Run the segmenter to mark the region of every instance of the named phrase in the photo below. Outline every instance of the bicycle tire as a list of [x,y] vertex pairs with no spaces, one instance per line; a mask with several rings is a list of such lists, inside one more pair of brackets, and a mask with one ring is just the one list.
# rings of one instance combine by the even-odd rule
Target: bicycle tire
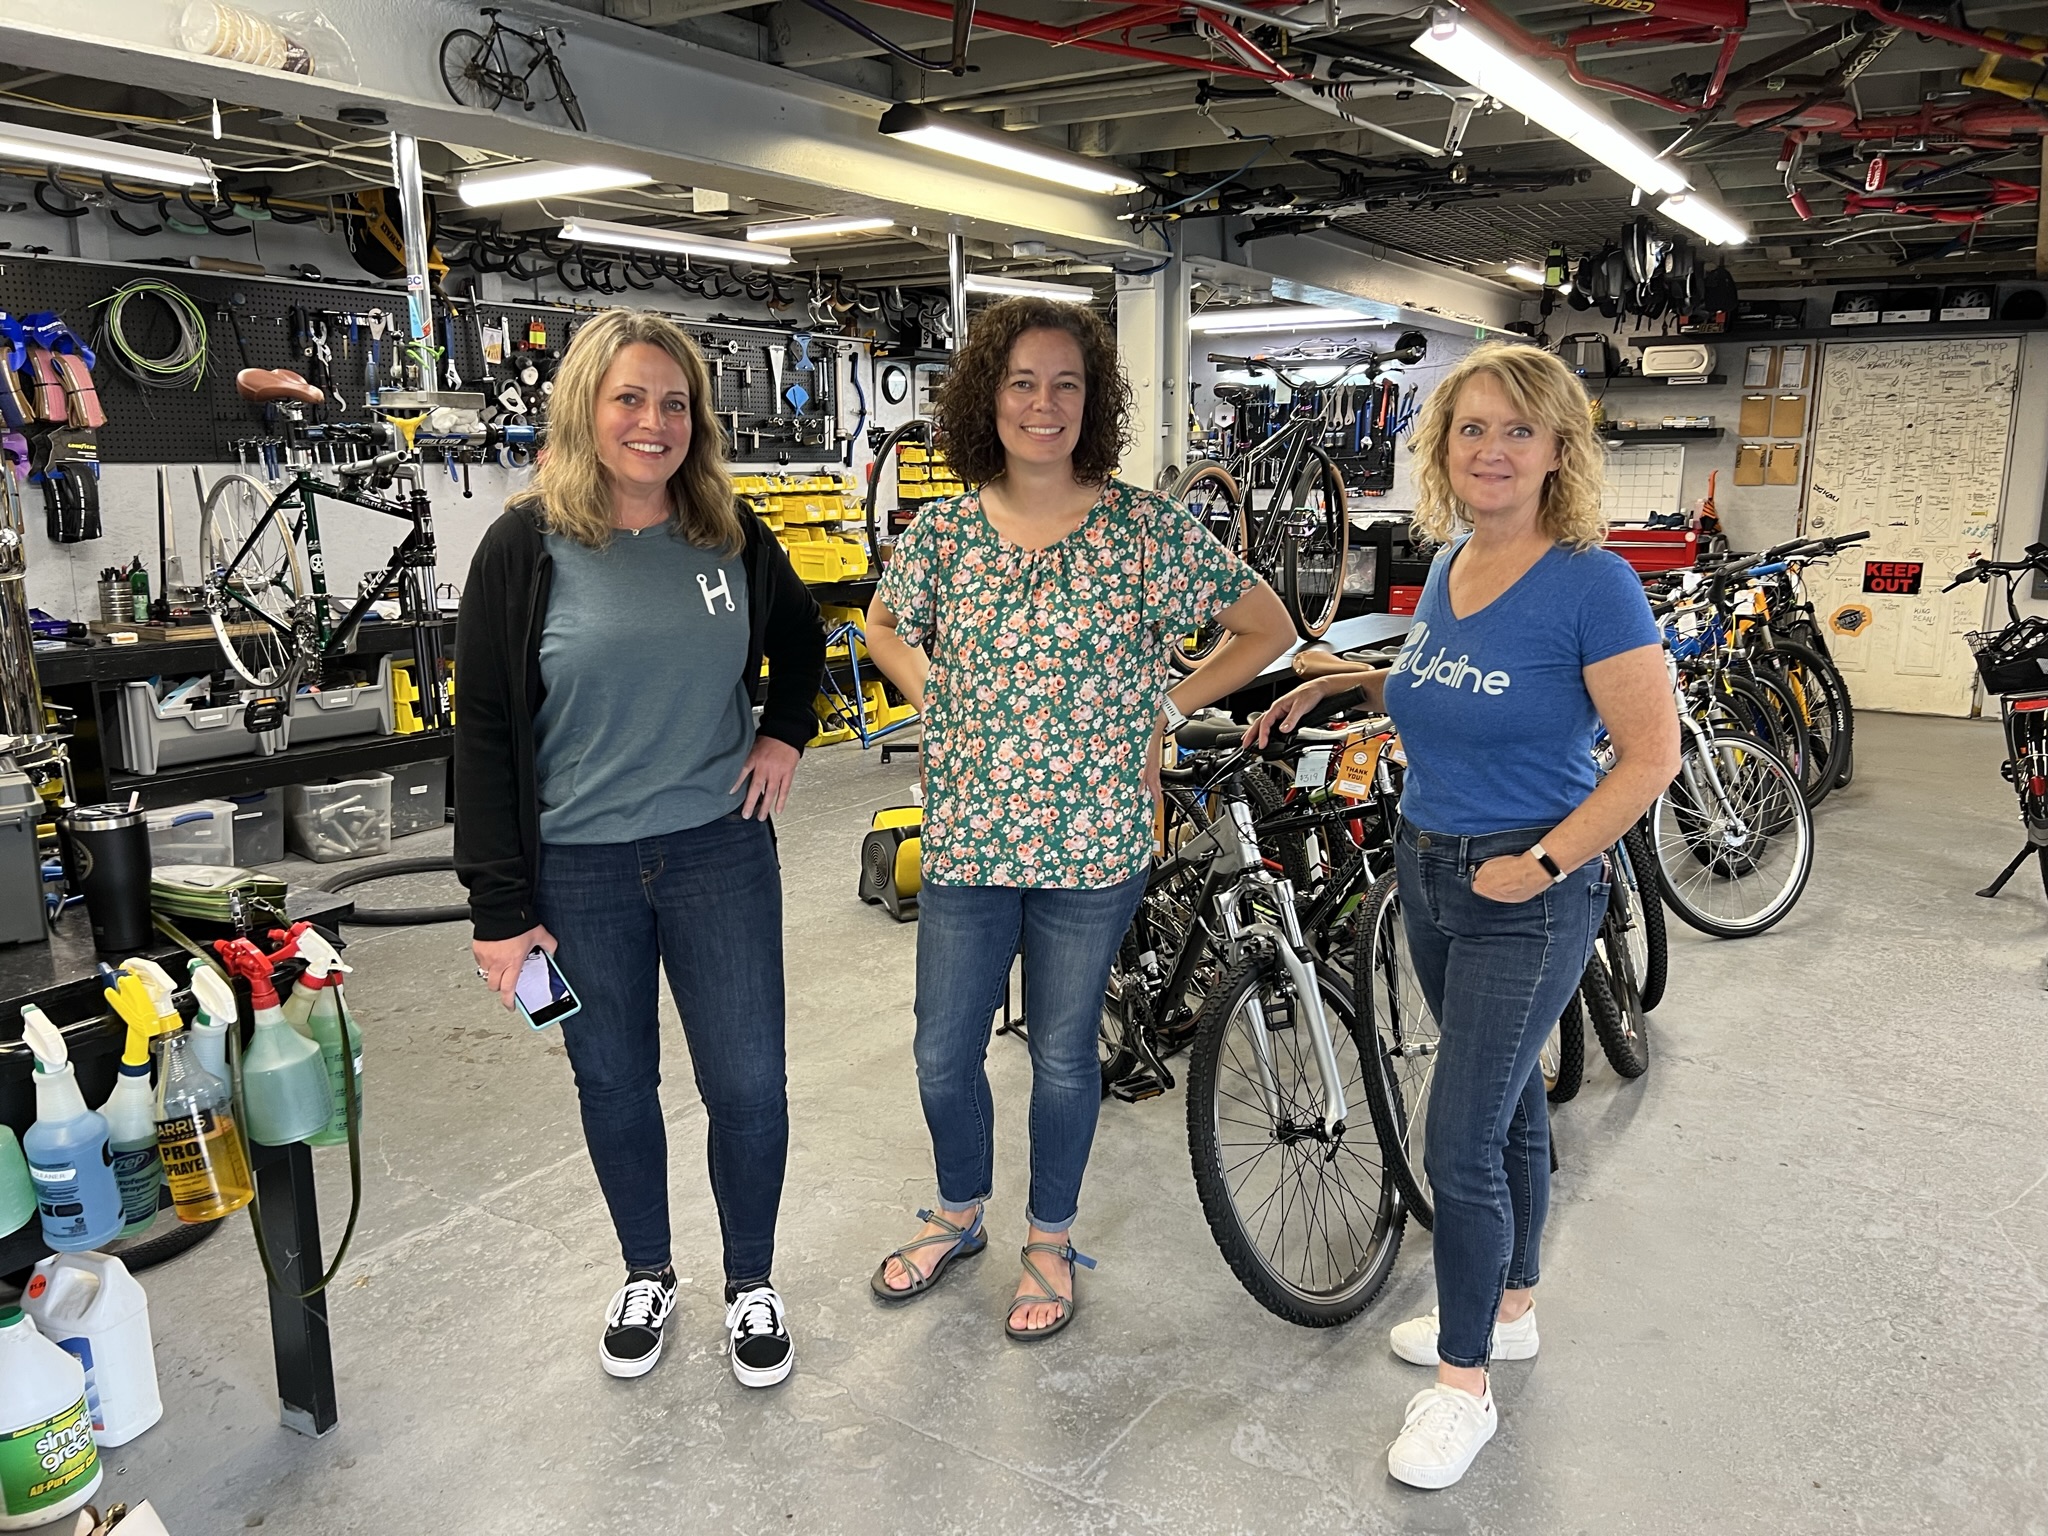
[[561,65],[550,47],[546,61],[556,96],[571,124],[578,133],[587,133],[587,127],[576,96]]
[[[929,445],[931,439],[929,422],[922,418],[913,418],[888,433],[876,450],[864,505],[864,516],[872,570],[879,574],[883,565],[883,542],[877,518],[879,497],[883,477],[896,450],[905,441],[917,440]],[[737,444],[729,444],[728,453],[736,452]]]
[[[1276,831],[1269,828],[1259,833],[1260,851],[1267,860],[1277,863],[1282,874],[1292,883],[1297,898],[1306,893],[1312,883],[1306,831],[1300,828]],[[1244,772],[1243,779],[1256,828],[1286,810],[1286,794],[1263,765],[1254,764]]]
[[[208,489],[201,507],[199,548],[204,570],[205,605],[216,642],[229,668],[249,686],[261,690],[290,690],[312,660],[295,628],[308,588],[297,544],[283,507],[275,504],[270,489],[247,475],[231,473],[218,477]],[[234,633],[235,625],[254,626],[253,633]]]
[[[1727,800],[1706,808],[1701,799],[1713,791],[1701,760],[1702,741],[1689,735],[1682,745],[1680,771],[1651,809],[1651,842],[1659,889],[1665,903],[1688,925],[1717,938],[1741,938],[1767,931],[1795,907],[1811,873],[1813,858],[1813,815],[1799,790],[1798,776],[1769,748],[1750,738],[1722,734],[1705,738],[1705,751],[1714,757],[1726,790],[1729,777],[1742,776]],[[1775,891],[1765,892],[1766,899],[1737,916],[1710,911],[1698,896],[1716,889],[1701,883],[1709,877],[1736,882],[1756,873],[1766,857],[1781,853],[1787,856]],[[1728,824],[1731,815],[1747,829],[1740,840]]]
[[1627,940],[1620,930],[1621,919],[1614,911],[1615,898],[1628,899],[1620,885],[1611,889],[1608,913],[1597,940],[1594,960],[1602,962],[1614,1008],[1611,1013],[1593,1013],[1593,1024],[1604,1054],[1618,1075],[1631,1080],[1644,1074],[1650,1063],[1650,1043],[1647,1020],[1640,999],[1640,990]]
[[1318,639],[1327,632],[1342,602],[1350,530],[1347,487],[1332,458],[1320,448],[1312,445],[1288,497],[1290,519],[1305,506],[1311,510],[1302,535],[1286,537],[1281,568],[1283,599],[1299,633],[1306,639]]
[[1740,672],[1728,671],[1719,676],[1716,698],[1723,727],[1734,734],[1750,736],[1766,744],[1799,774],[1803,795],[1808,794],[1810,749],[1797,716],[1796,706],[1783,690],[1747,668]]
[[[1286,973],[1271,959],[1253,958],[1236,965],[1204,1005],[1191,1049],[1188,1100],[1189,1151],[1198,1195],[1217,1247],[1244,1288],[1270,1313],[1303,1327],[1330,1327],[1350,1320],[1371,1305],[1393,1271],[1405,1222],[1397,1186],[1387,1175],[1377,1137],[1343,1132],[1333,1147],[1320,1132],[1321,1081],[1306,1045],[1307,1026],[1292,1020],[1297,1001],[1280,988]],[[1231,1053],[1233,1038],[1248,1029],[1260,1031],[1275,1046],[1274,1063],[1289,1055],[1302,1095],[1287,1091],[1288,1125],[1275,1128],[1252,1091],[1236,1092],[1229,1083],[1257,1081],[1242,1065],[1251,1052]],[[1339,1053],[1349,1039],[1359,1070],[1345,1075],[1346,1097],[1359,1092],[1372,1056],[1343,983],[1319,971],[1319,990]],[[1310,1176],[1296,1196],[1277,1202],[1280,1189],[1244,1209],[1239,1200],[1273,1151],[1282,1153],[1276,1176],[1285,1178],[1287,1160]],[[1365,1224],[1364,1236],[1348,1212],[1339,1220],[1309,1212],[1318,1197],[1333,1192],[1350,1202]],[[1289,1258],[1313,1268],[1321,1263],[1325,1281],[1281,1272]],[[1349,1187],[1351,1173],[1372,1178],[1370,1201]],[[1277,1011],[1292,1021],[1278,1029],[1268,1023]],[[1225,1134],[1230,1129],[1258,1139],[1238,1142]]]
[[1843,679],[1831,662],[1815,650],[1800,643],[1778,641],[1773,653],[1790,678],[1798,682],[1802,692],[1809,690],[1819,693],[1818,707],[1810,712],[1826,722],[1825,753],[1818,793],[1808,803],[1816,805],[1833,789],[1845,786],[1852,774],[1854,714]]
[[[1214,460],[1199,460],[1186,467],[1167,494],[1190,511],[1217,540],[1242,557],[1248,557],[1248,527],[1241,488],[1226,466]],[[1171,663],[1182,672],[1191,672],[1214,652],[1225,634],[1221,625],[1211,622],[1174,639],[1167,649]]]
[[1366,1028],[1372,1032],[1379,1071],[1367,1078],[1366,1087],[1384,1157],[1410,1215],[1426,1230],[1433,1228],[1433,1199],[1425,1164],[1426,1126],[1440,1030],[1406,958],[1407,938],[1398,903],[1398,876],[1391,870],[1375,881],[1364,905],[1354,941],[1354,984]]
[[1583,1083],[1584,1067],[1584,1012],[1579,992],[1575,990],[1539,1056],[1539,1069],[1543,1074],[1548,1102],[1554,1105],[1568,1102],[1576,1097]]
[[1655,885],[1653,852],[1648,831],[1640,821],[1625,832],[1622,842],[1628,857],[1638,896],[1636,917],[1643,934],[1643,966],[1639,981],[1643,1009],[1647,1012],[1655,1009],[1664,997],[1668,975],[1669,945],[1663,900]]
[[504,93],[494,82],[496,73],[489,65],[491,39],[472,30],[458,28],[446,35],[441,44],[439,64],[444,86],[456,103],[482,111],[494,112],[504,99]]
[[1588,961],[1575,997],[1582,1002],[1586,1017],[1591,1021],[1595,1035],[1604,1042],[1612,1034],[1622,1031],[1621,1006],[1615,995],[1611,975],[1599,954],[1595,953]]

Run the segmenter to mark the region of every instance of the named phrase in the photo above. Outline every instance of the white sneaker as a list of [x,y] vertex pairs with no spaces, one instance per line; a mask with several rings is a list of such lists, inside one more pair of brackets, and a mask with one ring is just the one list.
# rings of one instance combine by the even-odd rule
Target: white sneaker
[[[1440,1363],[1438,1351],[1439,1329],[1439,1309],[1433,1308],[1428,1314],[1394,1326],[1390,1331],[1390,1345],[1398,1357],[1411,1364],[1434,1367]],[[1534,1305],[1513,1322],[1497,1322],[1492,1336],[1490,1358],[1495,1361],[1516,1361],[1534,1358],[1538,1354],[1539,1341]]]
[[772,1286],[764,1284],[741,1291],[729,1305],[726,1320],[729,1336],[731,1368],[738,1382],[751,1388],[777,1385],[790,1375],[794,1361],[793,1343],[787,1331],[782,1300]]
[[1403,1430],[1387,1451],[1389,1475],[1412,1487],[1439,1490],[1457,1483],[1498,1428],[1498,1415],[1489,1385],[1485,1398],[1475,1397],[1466,1391],[1439,1383],[1424,1389],[1408,1402]]

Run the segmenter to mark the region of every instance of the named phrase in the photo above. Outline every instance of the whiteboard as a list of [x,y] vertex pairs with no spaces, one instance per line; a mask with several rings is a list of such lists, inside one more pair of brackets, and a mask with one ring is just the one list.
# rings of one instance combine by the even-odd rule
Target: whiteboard
[[[1871,539],[1826,566],[1809,567],[1808,593],[1858,707],[1958,716],[1970,714],[1974,697],[1975,667],[1962,635],[1984,627],[1986,589],[1974,583],[1944,595],[1941,589],[1971,558],[1996,551],[2020,362],[2020,340],[2014,337],[1827,344],[1823,349],[1805,511],[1809,536],[1870,529]],[[1913,596],[1864,592],[1865,561],[1920,562],[1922,590]]]

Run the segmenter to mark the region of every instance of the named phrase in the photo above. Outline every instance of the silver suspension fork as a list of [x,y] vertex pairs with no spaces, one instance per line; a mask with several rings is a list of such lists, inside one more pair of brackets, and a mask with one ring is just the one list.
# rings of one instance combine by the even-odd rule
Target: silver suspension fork
[[[1737,846],[1749,842],[1750,829],[1735,807],[1726,786],[1719,773],[1708,732],[1686,705],[1686,701],[1681,690],[1677,696],[1680,723],[1698,748],[1692,760],[1703,767],[1715,802],[1720,808],[1730,841]],[[1681,771],[1696,779],[1697,769],[1688,770],[1682,763]],[[1693,788],[1696,800],[1700,800],[1695,782]]]

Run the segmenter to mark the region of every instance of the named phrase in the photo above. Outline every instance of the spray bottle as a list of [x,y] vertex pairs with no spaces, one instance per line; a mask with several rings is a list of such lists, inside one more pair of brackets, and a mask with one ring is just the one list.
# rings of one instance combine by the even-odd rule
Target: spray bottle
[[253,1182],[232,1107],[229,1084],[205,1070],[197,1056],[191,1031],[181,1028],[159,1037],[158,1087],[155,1113],[164,1174],[178,1218],[188,1224],[218,1219],[248,1204],[254,1197]]
[[[242,1104],[249,1139],[269,1146],[301,1142],[324,1128],[331,1116],[331,1097],[320,1045],[289,1028],[271,981],[275,961],[292,953],[290,942],[275,956],[267,956],[247,939],[215,941],[213,946],[228,969],[249,982],[254,1012],[254,1035],[241,1063]],[[192,987],[210,1013],[233,1018],[234,998],[229,986],[210,970],[194,968]]]
[[158,1213],[162,1168],[154,1112],[155,1096],[150,1079],[150,1043],[157,1034],[180,1026],[175,1012],[166,1016],[170,1004],[136,973],[126,973],[103,993],[129,1028],[114,1090],[99,1111],[109,1123],[115,1171],[124,1209],[123,1237],[133,1236],[150,1227]]
[[23,1035],[35,1057],[36,1121],[23,1139],[23,1147],[37,1191],[44,1240],[57,1251],[80,1251],[98,1247],[118,1236],[124,1221],[107,1120],[84,1105],[60,1030],[34,1004],[22,1007]]
[[18,1139],[11,1128],[0,1126],[0,1236],[11,1235],[36,1217],[38,1207],[33,1180]]
[[[231,991],[225,988],[204,993],[196,982],[200,975],[217,976],[211,965],[195,958],[189,965],[189,973],[193,981],[192,991],[199,1006],[190,1026],[194,1052],[205,1070],[225,1083],[230,1081],[227,1053],[228,1035],[238,1019]],[[223,994],[228,1001],[221,1011],[210,1005],[210,1000],[216,1002]]]
[[[347,1095],[351,1092],[343,1071],[353,1070],[356,1119],[360,1124],[362,1083],[362,1037],[342,999],[342,976],[350,970],[332,946],[309,925],[296,925],[292,931],[272,930],[271,938],[283,941],[308,963],[294,990],[293,1001],[306,997],[303,1013],[305,1031],[321,1048],[331,1095],[331,1114],[324,1129],[307,1139],[314,1147],[347,1143],[349,1124]],[[345,1055],[351,1066],[344,1067]]]

